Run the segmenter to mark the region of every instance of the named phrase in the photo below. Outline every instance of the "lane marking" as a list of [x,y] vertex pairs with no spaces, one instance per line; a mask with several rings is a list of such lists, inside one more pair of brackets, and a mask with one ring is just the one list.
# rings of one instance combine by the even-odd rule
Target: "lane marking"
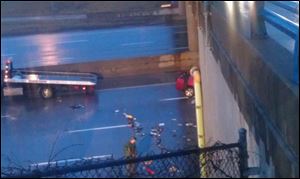
[[75,58],[72,57],[64,57],[66,58],[61,58],[61,60],[70,60]]
[[188,97],[177,97],[173,98],[168,98],[162,99],[159,101],[172,101],[177,100],[188,99]]
[[17,54],[2,54],[4,55],[1,54],[2,57],[9,56],[15,56]]
[[72,41],[65,41],[54,43],[57,44],[64,44],[73,43],[77,43],[88,42],[88,40],[74,40]]
[[150,44],[155,43],[152,41],[148,41],[144,42],[140,42],[126,43],[120,45],[122,46],[128,46],[137,45]]
[[94,128],[84,129],[79,130],[65,131],[68,133],[72,133],[85,132],[89,131],[102,130],[110,129],[121,128],[129,127],[131,125],[126,124],[126,125],[109,126],[105,127]]
[[61,164],[59,163],[65,164],[67,162],[73,162],[85,160],[101,159],[103,159],[112,158],[113,156],[112,154],[108,154],[106,155],[102,155],[89,157],[85,157],[76,159],[72,159],[62,160],[50,162],[42,162],[38,163],[30,164],[31,167],[40,166],[55,164],[55,165],[57,164]]
[[160,83],[154,84],[144,85],[140,85],[127,87],[113,88],[106,89],[94,90],[97,91],[102,91],[100,92],[105,91],[121,90],[130,89],[139,88],[152,87],[161,86],[165,86],[175,84],[175,82],[170,82],[166,83]]
[[87,15],[85,14],[80,14],[78,15],[63,15],[45,16],[41,16],[19,17],[8,17],[1,19],[1,22],[17,22],[24,21],[22,22],[31,21],[49,20],[51,20],[49,21],[62,20],[67,20],[82,19],[86,19],[87,17]]
[[16,118],[16,117],[9,115],[3,115],[5,116],[1,116],[1,120],[3,118],[7,118],[13,120],[17,119]]

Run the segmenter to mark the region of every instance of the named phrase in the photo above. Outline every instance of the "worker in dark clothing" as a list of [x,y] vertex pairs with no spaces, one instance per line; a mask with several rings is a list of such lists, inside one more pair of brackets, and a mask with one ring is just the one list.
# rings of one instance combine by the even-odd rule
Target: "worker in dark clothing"
[[[136,148],[136,138],[134,137],[132,137],[129,142],[125,146],[125,151],[124,151],[126,159],[132,159],[136,158],[137,153]],[[136,174],[136,164],[134,163],[132,163],[127,165],[127,169],[129,176],[130,177],[134,177]]]

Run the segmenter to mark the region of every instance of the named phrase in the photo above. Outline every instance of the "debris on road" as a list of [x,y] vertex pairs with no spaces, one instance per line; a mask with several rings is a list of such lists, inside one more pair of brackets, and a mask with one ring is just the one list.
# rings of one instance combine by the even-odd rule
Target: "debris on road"
[[127,121],[128,119],[128,125],[129,123],[130,127],[134,129],[135,127],[135,122],[136,118],[132,115],[125,113],[122,114],[126,117]]
[[135,133],[140,135],[143,136],[146,134],[142,133],[143,128],[139,122],[134,121],[133,123],[134,123],[133,127],[135,131]]
[[159,125],[156,127],[151,129],[150,134],[153,136],[158,136],[158,138],[163,131],[163,129],[161,125]]
[[160,136],[160,134],[155,130],[151,130],[150,135],[155,136],[161,137]]
[[159,123],[158,127],[159,126],[161,127],[166,125],[165,124],[165,123]]
[[193,126],[193,123],[187,123],[184,125],[188,127]]
[[136,118],[132,115],[125,113],[122,114],[130,121],[136,120]]
[[55,98],[57,99],[57,102],[61,103],[62,102],[62,98],[60,97]]
[[121,110],[116,109],[115,112],[116,113],[117,113]]
[[164,127],[163,129],[164,123],[161,123],[159,124],[155,127],[151,129],[150,134],[154,139],[155,145],[156,145],[159,150],[160,148],[161,153],[168,152],[168,151],[164,145],[162,143],[161,135],[164,129]]
[[85,108],[85,106],[80,104],[75,104],[77,105],[73,105],[69,107],[74,110],[77,109]]

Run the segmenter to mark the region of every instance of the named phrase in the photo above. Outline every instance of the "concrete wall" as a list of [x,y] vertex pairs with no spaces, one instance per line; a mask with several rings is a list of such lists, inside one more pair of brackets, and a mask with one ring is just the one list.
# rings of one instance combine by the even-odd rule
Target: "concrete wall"
[[266,156],[266,162],[271,165],[274,164],[275,176],[280,177],[292,177],[299,176],[299,162],[297,165],[297,156],[299,156],[299,87],[292,85],[287,79],[283,77],[281,72],[276,69],[270,62],[272,63],[274,58],[278,59],[282,62],[290,60],[289,53],[270,39],[254,40],[247,39],[237,31],[239,30],[228,26],[221,17],[216,16],[212,16],[213,37],[212,44],[214,54],[219,62],[224,77],[232,92],[236,97],[240,109],[245,117],[248,125],[255,128],[255,139],[258,144],[260,140],[266,146],[264,151],[260,151],[260,154]]
[[130,59],[125,59],[105,61],[97,61],[93,62],[72,64],[60,65],[47,66],[30,68],[29,70],[61,71],[86,72],[96,73],[100,75],[105,78],[110,77],[115,77],[135,75],[148,74],[162,72],[169,72],[181,70],[186,70],[197,63],[197,59],[198,57],[197,53],[187,52],[182,53],[166,55],[149,57]]
[[223,143],[232,143],[238,141],[238,130],[241,128],[245,128],[247,131],[247,140],[249,155],[249,166],[258,166],[261,156],[259,156],[259,149],[257,144],[254,138],[253,132],[254,128],[249,128],[244,116],[240,109],[235,97],[231,91],[228,85],[226,80],[223,75],[221,70],[220,63],[218,63],[209,47],[205,47],[203,43],[204,39],[203,38],[202,31],[199,31],[200,40],[199,44],[200,48],[199,51],[201,54],[199,60],[200,67],[201,71],[201,80],[203,92],[203,109],[204,115],[205,131],[207,146],[210,146],[219,141]]
[[201,29],[199,41],[200,65],[202,78],[203,94],[203,103],[206,134],[206,138],[209,144],[219,140],[223,142],[231,142],[237,140],[237,130],[241,127],[248,129],[248,150],[250,157],[250,165],[261,167],[260,175],[270,177],[299,177],[299,86],[294,85],[277,69],[270,62],[276,61],[285,62],[289,60],[291,55],[285,50],[270,39],[264,40],[249,40],[239,33],[239,30],[229,26],[223,18],[213,13],[210,18],[210,47],[204,46],[203,42],[205,38],[201,37],[203,26],[202,24]]

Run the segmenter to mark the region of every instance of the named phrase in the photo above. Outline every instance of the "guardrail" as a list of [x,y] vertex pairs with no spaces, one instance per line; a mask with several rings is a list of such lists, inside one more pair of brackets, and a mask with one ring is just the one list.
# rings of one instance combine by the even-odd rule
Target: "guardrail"
[[[299,84],[299,32],[299,24],[295,23],[281,15],[267,9],[263,8],[261,12],[260,13],[264,20],[269,23],[295,40],[295,42],[293,56],[294,65],[293,80],[296,84]],[[289,2],[287,2],[273,1],[272,4],[289,11],[289,12],[294,13],[298,13],[299,16],[299,3]]]

